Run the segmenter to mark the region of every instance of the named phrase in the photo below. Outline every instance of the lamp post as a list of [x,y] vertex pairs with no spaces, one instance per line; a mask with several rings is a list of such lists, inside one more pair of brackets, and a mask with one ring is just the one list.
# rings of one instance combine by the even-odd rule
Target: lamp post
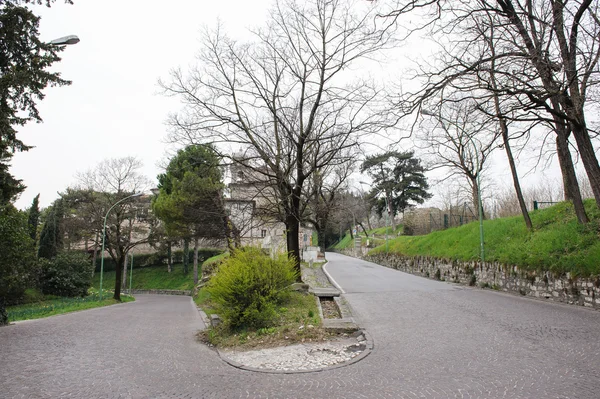
[[70,35],[62,37],[55,39],[47,43],[49,44],[58,46],[63,45],[71,45],[76,44],[81,40],[75,35]]
[[[475,158],[477,174],[477,189],[479,221],[480,241],[480,255],[481,263],[484,264],[484,240],[483,217],[483,211],[481,194],[480,173],[480,167],[479,158],[477,154],[477,147],[474,142],[472,137],[468,135],[467,137],[469,142],[472,146],[475,154]],[[421,114],[433,117],[437,119],[445,130],[447,130],[441,115],[437,115],[427,110],[421,110]]]
[[104,257],[106,226],[107,219],[110,212],[115,206],[124,201],[134,197],[138,197],[144,194],[140,192],[126,197],[118,201],[110,207],[105,216],[103,224],[102,238],[101,261],[100,281],[99,294],[100,300],[102,300],[102,296],[103,290],[102,288],[103,284],[103,271]]
[[358,233],[355,214],[354,210],[351,211],[351,212],[353,216],[353,220],[352,235],[354,239],[354,246],[353,244],[354,250],[354,256],[356,257],[357,255],[356,244]]
[[130,270],[129,287],[129,295],[132,295],[132,275],[133,271],[134,257],[132,252],[131,254],[131,259]]

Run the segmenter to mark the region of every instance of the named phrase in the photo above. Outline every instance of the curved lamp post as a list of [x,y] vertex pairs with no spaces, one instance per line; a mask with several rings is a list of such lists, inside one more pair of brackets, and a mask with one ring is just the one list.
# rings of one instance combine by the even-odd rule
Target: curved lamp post
[[[483,217],[483,211],[481,194],[480,173],[480,169],[479,158],[477,154],[477,147],[474,142],[472,137],[468,135],[468,139],[473,148],[475,155],[477,174],[477,184],[478,206],[479,219],[480,241],[480,255],[481,263],[484,264],[484,240]],[[447,130],[441,115],[437,115],[427,110],[421,110],[421,114],[434,117],[440,122],[445,131]]]
[[118,201],[110,207],[105,216],[103,226],[102,237],[102,241],[101,260],[100,283],[99,292],[100,300],[102,300],[102,295],[103,291],[102,287],[103,283],[103,268],[104,260],[105,238],[106,224],[108,216],[110,212],[115,206],[124,201],[134,197],[138,197],[144,194],[140,192],[131,195],[122,199]]

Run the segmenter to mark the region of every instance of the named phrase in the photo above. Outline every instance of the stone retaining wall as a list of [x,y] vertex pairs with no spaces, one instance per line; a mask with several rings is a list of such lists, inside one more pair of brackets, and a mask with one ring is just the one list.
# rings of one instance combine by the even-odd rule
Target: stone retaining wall
[[[176,295],[191,296],[191,291],[189,290],[178,290],[158,289],[154,289],[152,290],[132,290],[134,295],[135,294],[148,294],[169,295]],[[129,291],[127,290],[122,291],[126,293]]]
[[523,295],[600,309],[600,276],[589,278],[578,278],[570,275],[556,276],[551,272],[534,272],[522,271],[516,266],[510,266],[497,263],[466,262],[428,257],[405,257],[393,254],[378,254],[363,257],[363,259],[388,267],[424,277],[469,285],[490,288]]

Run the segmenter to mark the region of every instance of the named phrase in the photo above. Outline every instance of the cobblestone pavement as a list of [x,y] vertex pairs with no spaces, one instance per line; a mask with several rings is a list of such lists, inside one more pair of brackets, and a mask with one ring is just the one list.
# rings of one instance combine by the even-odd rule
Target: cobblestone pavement
[[420,278],[335,254],[329,254],[328,271],[347,292],[346,296],[360,322],[371,333],[376,349],[364,360],[349,366],[321,372],[288,375],[256,373],[237,369],[222,362],[214,351],[196,342],[193,334],[202,327],[202,321],[189,297],[139,295],[136,302],[22,323],[0,329],[0,398],[504,398],[600,398],[600,312],[448,284]]

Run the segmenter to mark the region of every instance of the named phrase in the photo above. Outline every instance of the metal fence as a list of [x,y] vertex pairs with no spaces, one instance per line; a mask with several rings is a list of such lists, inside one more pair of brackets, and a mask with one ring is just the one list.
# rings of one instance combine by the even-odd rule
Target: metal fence
[[456,227],[478,220],[478,215],[466,203],[461,207],[454,207],[444,211],[437,209],[420,210],[404,216],[404,233],[411,235],[420,235],[427,234],[433,231]]
[[558,203],[559,202],[545,201],[540,201],[534,200],[533,203],[533,209],[536,210],[546,208]]

